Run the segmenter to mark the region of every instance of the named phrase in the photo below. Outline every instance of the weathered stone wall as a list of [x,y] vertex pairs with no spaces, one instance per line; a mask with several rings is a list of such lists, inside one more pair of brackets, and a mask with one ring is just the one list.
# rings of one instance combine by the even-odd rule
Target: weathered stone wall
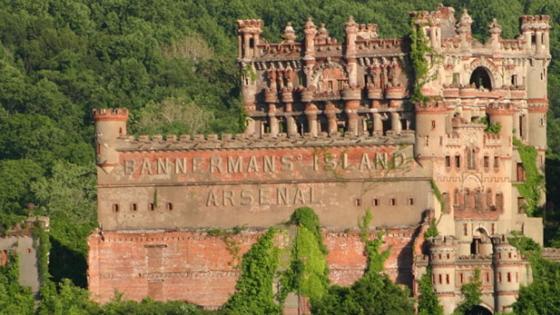
[[[211,150],[131,152],[127,151],[120,153],[120,162],[109,174],[100,168],[98,172],[98,216],[101,226],[106,230],[162,229],[194,227],[226,227],[243,226],[263,228],[286,221],[297,207],[310,206],[318,213],[324,226],[342,229],[353,228],[365,208],[372,208],[376,226],[387,225],[417,224],[421,219],[422,212],[433,207],[428,175],[412,158],[412,146],[382,145],[347,145],[343,146],[235,149]],[[394,189],[398,184],[399,192]]]
[[[262,232],[254,231],[245,231],[228,237],[240,248],[237,254],[228,247],[221,236],[212,236],[204,232],[182,231],[122,232],[105,232],[92,234],[89,239],[88,274],[89,288],[93,298],[100,302],[107,302],[118,292],[122,293],[125,299],[140,300],[148,296],[157,300],[180,300],[198,304],[210,309],[219,307],[233,294],[239,274],[239,265],[242,255],[255,243]],[[332,283],[349,286],[363,274],[366,263],[363,244],[356,231],[347,233],[324,232],[325,243],[329,253],[327,259]],[[385,248],[390,248],[391,255],[385,264],[388,274],[399,283],[411,284],[412,251],[411,246],[416,226],[385,230]]]

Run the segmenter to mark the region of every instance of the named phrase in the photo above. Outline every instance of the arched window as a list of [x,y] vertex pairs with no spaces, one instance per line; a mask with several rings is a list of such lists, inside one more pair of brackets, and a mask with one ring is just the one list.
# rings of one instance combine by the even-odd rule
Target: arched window
[[475,85],[477,89],[479,89],[483,88],[488,90],[492,90],[492,84],[490,75],[487,69],[483,67],[477,67],[473,72],[470,79],[469,83]]

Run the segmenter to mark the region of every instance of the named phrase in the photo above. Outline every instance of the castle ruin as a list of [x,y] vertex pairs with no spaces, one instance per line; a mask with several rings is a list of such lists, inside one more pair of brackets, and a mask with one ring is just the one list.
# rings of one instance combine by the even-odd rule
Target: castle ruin
[[[366,261],[356,226],[365,209],[372,209],[375,230],[383,230],[392,254],[385,264],[386,273],[396,282],[407,286],[417,295],[417,282],[431,265],[434,285],[447,315],[452,312],[461,299],[460,287],[471,280],[476,269],[481,273],[483,309],[491,313],[509,310],[521,286],[532,281],[529,263],[506,240],[514,230],[543,245],[542,218],[527,216],[527,210],[544,204],[544,196],[531,201],[518,189],[530,175],[519,148],[529,146],[536,149],[536,168],[543,174],[546,148],[547,68],[550,60],[548,16],[521,16],[520,35],[515,39],[503,39],[496,19],[489,26],[490,38],[483,44],[471,35],[472,20],[465,10],[456,21],[454,9],[442,6],[435,12],[412,12],[411,21],[428,48],[423,58],[429,69],[422,79],[414,67],[410,38],[379,39],[376,24],[358,24],[350,17],[345,24],[345,41],[330,37],[327,28],[308,19],[300,36],[289,23],[279,43],[270,43],[261,37],[262,20],[238,20],[238,61],[242,71],[242,96],[247,118],[244,134],[203,135],[131,136],[127,135],[127,109],[95,109],[98,181],[98,220],[101,228],[89,237],[89,288],[96,301],[109,301],[117,290],[129,299],[185,300],[215,310],[232,294],[240,271],[234,267],[238,261],[220,238],[209,234],[206,229],[245,226],[246,230],[233,237],[244,254],[267,227],[286,221],[296,207],[311,206],[323,223],[331,282],[348,286],[362,275]],[[425,240],[424,233],[434,219],[440,236]]]

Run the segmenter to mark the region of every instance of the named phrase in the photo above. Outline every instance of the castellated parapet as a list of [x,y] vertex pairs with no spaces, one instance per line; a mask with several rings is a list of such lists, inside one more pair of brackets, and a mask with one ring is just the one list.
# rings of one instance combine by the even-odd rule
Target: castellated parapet
[[[515,144],[519,142],[537,148],[537,166],[543,170],[546,147],[547,69],[550,59],[548,16],[522,16],[519,35],[514,39],[502,39],[500,22],[494,19],[488,26],[490,38],[483,44],[471,35],[472,17],[464,10],[456,21],[453,7],[441,7],[434,11],[413,12],[410,18],[432,49],[425,57],[430,79],[421,88],[425,101],[415,103],[410,96],[415,84],[409,62],[410,47],[409,38],[379,38],[379,26],[349,17],[344,25],[344,40],[334,39],[321,21],[305,20],[300,35],[288,22],[278,43],[270,43],[261,35],[265,26],[259,19],[238,20],[238,62],[242,72],[241,88],[247,124],[243,134],[201,135],[127,135],[127,109],[102,109],[93,111],[96,128],[99,230],[90,237],[88,284],[96,301],[109,301],[116,289],[130,299],[154,298],[187,300],[211,309],[218,308],[234,292],[239,257],[234,257],[221,239],[207,234],[208,228],[231,229],[243,225],[247,231],[235,237],[244,253],[265,228],[287,221],[296,207],[312,206],[323,224],[331,280],[338,285],[350,285],[362,275],[367,261],[355,225],[366,209],[371,209],[374,219],[372,230],[385,230],[385,245],[391,248],[385,269],[390,278],[417,293],[418,281],[429,265],[432,269],[434,286],[447,315],[451,313],[462,298],[460,287],[470,281],[478,268],[482,277],[482,307],[491,312],[507,311],[517,295],[519,287],[532,281],[527,261],[505,239],[515,230],[542,244],[542,219],[526,215],[524,197],[516,187],[526,179],[525,167]],[[431,219],[436,219],[439,238],[423,239]]]

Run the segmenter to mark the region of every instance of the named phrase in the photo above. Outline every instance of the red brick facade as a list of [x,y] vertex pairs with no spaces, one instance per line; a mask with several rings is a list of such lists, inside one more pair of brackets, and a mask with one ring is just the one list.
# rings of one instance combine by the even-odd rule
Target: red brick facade
[[[258,238],[262,232],[243,231],[239,234],[231,236],[231,240],[240,248],[235,258],[221,236],[211,236],[204,232],[191,232],[187,231],[161,232],[105,232],[92,234],[89,239],[89,285],[93,298],[100,302],[107,302],[118,292],[123,293],[126,299],[140,300],[148,296],[157,300],[180,300],[198,304],[210,309],[218,308],[233,294],[239,274],[239,263],[242,256]],[[329,252],[327,259],[332,283],[349,286],[363,274],[366,262],[363,245],[357,233],[334,233],[324,232],[325,244]],[[391,255],[386,264],[387,271],[392,278],[402,283],[409,284],[411,275],[412,244],[415,227],[410,228],[392,229],[385,232],[385,249],[390,247]]]

